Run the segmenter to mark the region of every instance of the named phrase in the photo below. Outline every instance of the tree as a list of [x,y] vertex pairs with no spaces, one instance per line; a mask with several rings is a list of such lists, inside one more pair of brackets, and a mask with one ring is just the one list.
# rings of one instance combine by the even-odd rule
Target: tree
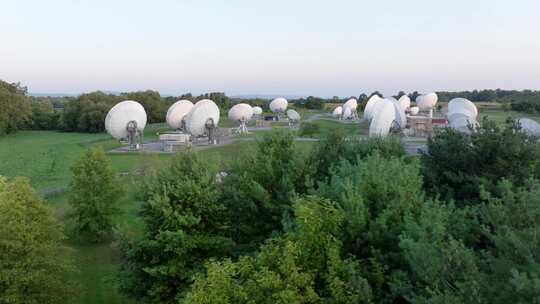
[[294,209],[295,217],[295,228],[281,237],[273,239],[263,246],[255,257],[242,257],[237,263],[230,260],[207,263],[207,274],[200,274],[196,277],[192,289],[181,303],[192,304],[217,303],[370,303],[371,293],[366,281],[360,276],[359,265],[354,259],[342,259],[340,231],[344,215],[342,211],[329,201],[314,197],[307,197],[296,202]]
[[[536,180],[528,180],[524,186],[517,187],[507,180],[501,180],[492,194],[482,189],[481,193],[482,204],[463,208],[437,202],[429,202],[421,206],[419,216],[407,217],[404,232],[401,237],[400,246],[409,268],[405,277],[401,276],[399,285],[393,286],[412,303],[510,303],[537,303],[540,299],[540,258],[538,254],[540,247],[538,236],[540,232],[540,183]],[[467,239],[477,239],[471,244]]]
[[87,132],[94,133],[102,132],[105,130],[104,121],[108,111],[117,103],[122,99],[118,96],[98,91],[80,95],[75,99],[67,103],[62,114],[62,124],[65,131]]
[[69,215],[73,221],[75,233],[84,240],[92,242],[97,242],[102,241],[111,235],[113,227],[113,216],[119,212],[116,205],[124,191],[112,168],[110,160],[105,154],[102,147],[87,150],[81,158],[71,167],[72,175],[71,189],[69,200],[72,210]]
[[20,178],[8,180],[0,175],[0,303],[68,303],[74,294],[73,284],[66,279],[66,274],[73,270],[73,262],[68,249],[63,243],[65,239],[62,226],[54,217],[52,213],[31,187],[26,179]]
[[27,89],[25,87],[21,87],[19,83],[11,84],[0,80],[0,136],[3,135],[15,132],[28,122],[31,116],[31,109],[30,102],[26,96]]
[[235,243],[228,237],[230,224],[227,219],[225,207],[219,200],[215,180],[216,170],[194,153],[188,152],[176,155],[168,166],[145,181],[139,198],[144,201],[140,215],[145,225],[143,235],[131,237],[125,233],[121,234],[118,244],[122,253],[122,263],[119,278],[121,291],[132,297],[153,303],[172,303],[186,292],[192,281],[193,275],[199,272],[207,258],[229,256]]
[[481,126],[470,135],[460,133],[450,128],[446,128],[428,140],[427,151],[422,156],[422,168],[426,190],[433,195],[441,195],[445,200],[456,199],[458,204],[472,204],[479,201],[481,185],[490,191],[502,177],[508,179],[517,185],[522,185],[531,176],[539,177],[540,155],[540,147],[533,138],[524,133],[514,121],[510,121],[501,126],[484,118]]
[[167,110],[167,106],[162,100],[159,92],[150,90],[145,91],[131,92],[122,94],[122,97],[139,102],[144,108],[148,116],[148,123],[157,123],[165,121],[165,114]]
[[54,108],[52,102],[47,100],[43,101],[34,101],[31,103],[32,113],[31,120],[28,122],[26,127],[35,130],[52,130],[59,129],[59,125],[60,115]]

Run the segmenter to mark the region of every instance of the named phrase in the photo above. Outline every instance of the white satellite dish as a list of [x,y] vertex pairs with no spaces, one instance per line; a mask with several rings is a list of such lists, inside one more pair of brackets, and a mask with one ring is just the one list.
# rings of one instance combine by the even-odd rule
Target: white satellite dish
[[401,102],[393,98],[391,100],[394,107],[395,115],[395,121],[397,125],[400,129],[405,129],[407,122],[407,117],[405,112],[405,108],[403,108]]
[[344,109],[345,107],[349,107],[351,110],[351,117],[349,117],[354,119],[358,117],[357,112],[358,103],[356,99],[354,98],[350,98],[350,99],[346,101],[343,105]]
[[393,123],[395,120],[395,111],[393,102],[387,99],[382,99],[384,100],[379,101],[380,104],[377,111],[374,115],[371,121],[369,129],[369,136],[385,136],[389,133]]
[[258,106],[254,106],[253,109],[253,115],[257,115],[258,116],[262,115],[263,111],[263,109],[262,108]]
[[166,114],[166,121],[168,125],[172,128],[176,130],[181,129],[185,129],[185,122],[184,117],[190,112],[193,107],[193,103],[188,100],[179,100],[170,106]]
[[218,125],[220,116],[220,112],[218,106],[211,100],[207,99],[203,99],[196,103],[192,109],[188,114],[185,119],[186,123],[186,131],[190,133],[193,137],[207,135],[210,142],[215,142],[214,137],[214,133]]
[[292,109],[288,110],[287,111],[287,116],[289,120],[289,125],[291,125],[291,126],[299,122],[301,118],[299,113],[296,111]]
[[333,111],[331,115],[337,118],[340,118],[343,112],[343,107],[341,106],[336,107]]
[[409,110],[410,114],[412,115],[416,115],[418,114],[420,109],[419,108],[419,107],[414,106],[416,107],[411,107]]
[[468,134],[471,132],[470,126],[472,126],[473,130],[479,126],[478,122],[473,118],[468,115],[470,114],[460,113],[453,113],[452,115],[448,117],[449,124],[449,128],[450,127],[460,132]]
[[279,119],[279,115],[285,112],[287,108],[288,104],[288,101],[284,98],[280,97],[273,100],[272,101],[269,106],[270,110],[278,115],[278,119]]
[[342,113],[342,119],[347,119],[351,118],[352,115],[352,111],[350,107],[344,107]]
[[250,105],[243,103],[242,103],[234,105],[229,111],[228,114],[229,119],[235,122],[239,122],[241,124],[240,125],[237,130],[238,133],[248,133],[247,126],[246,128],[246,123],[252,118],[253,114],[253,109]]
[[110,109],[105,119],[105,129],[111,136],[119,140],[124,139],[128,139],[131,147],[138,148],[137,140],[142,140],[142,136],[147,120],[147,116],[144,107],[138,102],[130,100],[126,100],[117,104]]
[[438,100],[438,97],[436,93],[428,93],[430,94],[421,95],[417,97],[416,102],[417,106],[422,110],[430,110],[434,108]]
[[364,118],[370,120],[372,119],[373,115],[373,109],[374,107],[382,98],[376,94],[372,96],[371,96],[366,104],[364,111]]
[[408,111],[411,105],[411,101],[409,97],[406,95],[404,95],[399,98],[399,102],[404,111]]
[[527,118],[522,118],[518,120],[518,121],[523,131],[529,135],[533,136],[538,137],[540,136],[540,124],[537,122],[531,119]]
[[448,104],[448,115],[452,114],[453,113],[462,113],[466,114],[471,118],[476,119],[478,114],[478,112],[477,108],[472,102],[467,99],[463,98],[453,98]]
[[469,119],[474,119],[473,114],[471,113],[467,110],[462,109],[460,112],[448,113],[447,115],[447,119],[449,123],[450,123],[459,119],[462,117],[465,117]]

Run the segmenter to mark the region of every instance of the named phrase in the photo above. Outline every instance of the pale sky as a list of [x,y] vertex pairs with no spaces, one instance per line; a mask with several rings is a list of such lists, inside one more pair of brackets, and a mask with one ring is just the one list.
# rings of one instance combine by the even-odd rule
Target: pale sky
[[76,93],[98,90],[124,91],[154,89],[166,94],[193,93],[223,91],[230,95],[241,94],[282,94],[330,96],[348,96],[378,90],[388,94],[403,90],[407,91],[462,90],[479,88],[540,89],[540,0],[454,0],[450,1],[422,0],[395,1],[285,0],[260,1],[254,0],[154,0],[0,0],[0,79],[26,84],[31,92]]

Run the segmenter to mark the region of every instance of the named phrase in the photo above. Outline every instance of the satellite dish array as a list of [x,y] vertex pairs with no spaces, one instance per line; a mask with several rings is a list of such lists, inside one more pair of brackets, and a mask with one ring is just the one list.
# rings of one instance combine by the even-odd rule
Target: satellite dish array
[[[220,113],[219,109],[215,103],[207,98],[198,102],[194,106],[189,100],[180,100],[173,104],[168,110],[166,116],[166,120],[169,126],[174,129],[189,133],[193,136],[200,136],[204,135],[208,136],[210,142],[215,143],[215,131],[219,122]],[[131,148],[138,149],[142,141],[142,136],[147,120],[147,116],[144,108],[139,102],[127,100],[117,104],[109,110],[105,120],[105,127],[107,132],[113,137],[119,140],[127,139]]]
[[470,101],[464,98],[453,98],[448,104],[448,109],[447,118],[450,127],[458,131],[465,133],[470,133],[471,130],[470,127],[475,128],[478,126],[477,117],[478,111],[475,105]]
[[369,98],[364,111],[364,118],[370,122],[369,133],[370,136],[386,136],[392,129],[403,130],[406,128],[407,122],[407,113],[413,115],[417,115],[421,109],[430,111],[430,118],[432,115],[432,108],[436,105],[438,98],[435,93],[430,93],[428,94],[419,96],[416,101],[418,107],[411,107],[411,101],[409,97],[405,95],[398,100],[392,97],[384,98],[381,97],[376,94]]

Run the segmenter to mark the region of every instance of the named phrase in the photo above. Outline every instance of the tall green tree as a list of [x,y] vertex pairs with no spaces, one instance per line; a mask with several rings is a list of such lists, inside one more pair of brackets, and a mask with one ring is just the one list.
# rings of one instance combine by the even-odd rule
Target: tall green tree
[[159,92],[150,90],[142,91],[124,93],[122,95],[122,97],[139,102],[144,107],[147,114],[149,123],[154,123],[163,122],[165,119],[165,114],[167,110],[167,106],[165,102],[161,99]]
[[281,237],[270,240],[254,257],[244,256],[237,262],[227,260],[220,262],[211,262],[207,264],[207,273],[196,276],[192,289],[181,303],[198,304],[223,303],[362,303],[370,303],[371,291],[365,279],[360,276],[359,265],[354,259],[343,259],[342,254],[340,236],[344,214],[334,203],[315,197],[308,197],[298,201],[294,206],[295,222],[294,228]]
[[123,194],[124,190],[115,173],[112,168],[111,161],[105,154],[102,148],[98,147],[86,151],[80,159],[75,162],[71,169],[72,173],[69,202],[72,208],[69,216],[73,220],[75,233],[85,241],[94,242],[102,241],[111,235],[113,227],[113,216],[118,212],[117,203]]
[[20,178],[8,180],[0,175],[0,303],[8,303],[12,304],[23,303],[69,303],[74,294],[74,285],[66,279],[69,272],[73,270],[73,262],[68,249],[63,243],[65,239],[62,226],[54,217],[52,213],[31,187],[26,179]]
[[26,96],[27,89],[19,84],[10,84],[1,80],[0,81],[0,136],[3,135],[15,132],[30,120],[31,114],[32,113],[29,99]]
[[480,127],[469,135],[454,130],[450,128],[446,128],[428,140],[427,151],[421,157],[424,180],[427,191],[434,195],[439,195],[448,200],[453,199],[458,204],[472,204],[479,201],[481,186],[491,192],[501,178],[505,178],[520,186],[531,176],[540,177],[540,146],[535,139],[522,132],[517,124],[513,121],[509,121],[503,126],[484,118]]
[[203,269],[204,262],[209,258],[229,256],[235,243],[227,236],[230,224],[227,219],[225,207],[219,200],[215,180],[216,170],[194,153],[189,152],[176,155],[169,165],[145,182],[140,198],[144,201],[140,215],[144,223],[144,232],[142,236],[131,236],[125,233],[120,235],[119,246],[122,253],[122,270],[119,276],[120,290],[129,296],[152,303],[172,303],[187,291],[194,275]]

